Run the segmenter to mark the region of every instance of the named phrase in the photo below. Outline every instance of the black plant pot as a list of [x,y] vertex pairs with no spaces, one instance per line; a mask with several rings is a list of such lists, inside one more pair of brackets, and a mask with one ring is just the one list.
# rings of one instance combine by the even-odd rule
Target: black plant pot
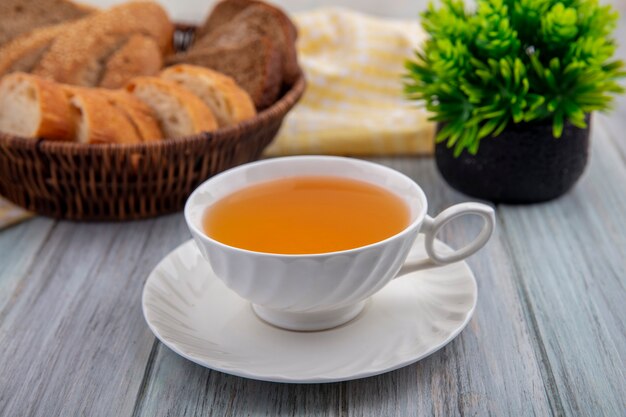
[[566,123],[561,139],[554,139],[551,122],[510,124],[498,137],[482,139],[477,155],[471,155],[465,151],[456,159],[453,155],[453,150],[447,148],[445,142],[436,145],[435,153],[437,166],[442,175],[451,186],[468,195],[496,202],[521,204],[545,201],[561,196],[573,186],[583,173],[588,159],[589,137],[589,128],[582,129]]

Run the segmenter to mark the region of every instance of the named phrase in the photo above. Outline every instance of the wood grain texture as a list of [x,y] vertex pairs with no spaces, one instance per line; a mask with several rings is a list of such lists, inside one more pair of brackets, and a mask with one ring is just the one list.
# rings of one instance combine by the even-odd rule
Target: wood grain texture
[[[379,376],[351,382],[319,385],[290,385],[253,381],[211,371],[183,359],[155,340],[142,317],[140,303],[141,288],[149,272],[164,255],[189,238],[181,213],[144,222],[85,224],[61,222],[38,218],[0,232],[0,416],[330,416],[590,416],[625,416],[626,308],[626,164],[626,97],[618,98],[613,114],[594,116],[591,164],[575,190],[557,201],[538,205],[497,207],[499,226],[491,243],[468,261],[478,280],[479,298],[475,316],[460,336],[443,349],[416,364]],[[438,175],[432,159],[378,159],[420,182],[429,198],[431,215],[468,198],[451,190]],[[426,1],[362,2],[343,0],[340,5],[357,7],[387,15],[413,17]],[[439,236],[456,246],[477,232],[479,223],[451,223]],[[623,11],[617,39],[626,40],[626,2],[613,1]],[[300,0],[287,4],[290,8],[309,7],[313,1]],[[626,45],[619,45],[620,57],[626,57]]]
[[[369,380],[348,382],[348,415],[361,416],[379,415],[384,416],[463,416],[476,415],[517,416],[548,415],[550,407],[540,372],[539,360],[533,347],[533,335],[523,318],[523,306],[519,297],[511,262],[506,256],[501,234],[498,228],[490,243],[468,262],[477,277],[479,292],[478,305],[473,319],[459,337],[439,352],[416,364]],[[413,160],[381,160],[407,174],[422,186],[429,200],[429,214],[434,215],[451,205],[471,199],[452,190],[444,184],[434,165],[434,161],[427,159]],[[476,218],[464,218],[449,224],[438,237],[456,247],[474,237],[480,229],[481,221]]]
[[542,371],[555,401],[553,410],[556,414],[617,416],[626,413],[626,388],[624,370],[626,355],[626,302],[626,222],[624,218],[626,211],[626,168],[617,150],[606,136],[603,125],[594,126],[592,141],[592,157],[586,174],[574,190],[557,201],[537,205],[499,208],[499,219],[509,247],[509,258],[514,260],[518,275],[520,290],[527,303],[527,321],[533,327],[545,356]]
[[35,260],[41,246],[49,236],[55,224],[53,220],[42,218],[35,218],[18,225],[13,226],[0,234],[0,319],[5,306],[19,296],[19,290],[20,284]]
[[[388,374],[357,381],[324,385],[287,385],[253,381],[214,372],[184,360],[154,340],[140,313],[140,292],[146,276],[161,257],[189,237],[181,214],[145,222],[110,224],[58,223],[40,249],[29,233],[50,221],[38,219],[0,233],[2,248],[10,248],[17,237],[33,239],[33,246],[17,244],[12,255],[3,253],[4,270],[23,271],[19,292],[6,307],[0,323],[0,348],[6,359],[0,362],[0,415],[84,415],[187,416],[202,414],[231,416],[318,415],[328,416],[513,415],[619,415],[623,388],[624,331],[623,326],[624,254],[624,165],[611,142],[602,137],[602,127],[594,129],[593,158],[588,172],[574,192],[558,201],[542,205],[498,208],[501,224],[492,242],[469,261],[479,283],[479,302],[476,313],[466,330],[446,348],[419,363]],[[422,185],[431,203],[429,212],[434,214],[451,204],[469,199],[445,187],[430,159],[378,160],[410,175]],[[441,233],[444,240],[458,245],[478,231],[478,223],[452,223]]]
[[109,224],[80,224],[60,222],[31,263],[32,267],[23,281],[19,296],[4,312],[0,326],[0,351],[2,355],[0,378],[0,414],[8,416],[124,416],[132,413],[154,340],[141,315],[140,294],[147,273],[169,250],[188,238],[188,232],[178,215],[145,222]]
[[[497,235],[489,245],[470,262],[479,280],[480,301],[474,319],[460,337],[443,350],[414,365],[380,376],[338,384],[320,385],[287,385],[246,380],[207,370],[179,357],[167,348],[160,345],[136,414],[140,416],[194,416],[211,410],[211,415],[240,416],[310,415],[383,416],[437,415],[442,416],[492,414],[502,416],[547,415],[550,409],[529,330],[522,318],[524,314],[510,264],[506,261],[501,238]],[[431,205],[430,213],[435,214],[448,206],[469,199],[443,185],[431,159],[377,159],[402,171],[423,185]],[[448,242],[460,244],[472,238],[480,228],[480,220],[471,218],[469,222],[453,222],[442,233],[442,238]]]
[[312,385],[278,384],[241,378],[206,369],[182,358],[163,345],[159,344],[148,382],[133,415],[150,417],[165,416],[180,417],[204,415],[209,416],[250,416],[261,417],[309,415],[333,417],[342,415],[340,411],[341,406],[342,384],[322,384]]
[[[595,114],[595,121],[607,129],[607,136],[619,150],[622,160],[626,165],[626,139],[624,136],[624,128],[626,125],[626,94],[616,97],[614,105],[610,112],[603,114]],[[617,46],[616,57],[626,63],[626,0],[612,0],[607,2],[615,9],[619,12],[619,19],[613,38],[617,40]],[[626,87],[626,80],[622,79],[621,84]]]

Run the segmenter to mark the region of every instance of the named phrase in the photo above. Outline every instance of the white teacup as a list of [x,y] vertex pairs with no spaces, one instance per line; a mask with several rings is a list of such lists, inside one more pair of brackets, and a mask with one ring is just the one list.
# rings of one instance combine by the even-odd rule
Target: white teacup
[[[366,299],[378,291],[394,278],[421,269],[430,268],[462,260],[478,251],[489,239],[496,223],[492,207],[478,203],[465,203],[454,205],[433,218],[427,215],[427,200],[421,188],[410,178],[390,168],[370,162],[348,158],[324,156],[294,156],[261,161],[236,167],[211,178],[199,186],[188,199],[185,208],[185,219],[200,251],[210,264],[216,276],[240,296],[250,301],[256,314],[271,325],[293,330],[322,330],[340,325],[356,317],[363,308]],[[238,190],[260,182],[293,176],[306,176],[310,175],[344,177],[368,182],[382,187],[401,197],[410,209],[410,224],[401,232],[382,241],[354,249],[328,253],[298,255],[261,253],[233,247],[220,243],[203,232],[202,219],[207,208],[222,198]],[[483,228],[473,242],[458,250],[443,254],[435,251],[434,240],[440,228],[452,219],[469,214],[481,216],[484,221]],[[416,263],[404,264],[410,249],[420,232],[425,234],[425,244],[428,258]]]

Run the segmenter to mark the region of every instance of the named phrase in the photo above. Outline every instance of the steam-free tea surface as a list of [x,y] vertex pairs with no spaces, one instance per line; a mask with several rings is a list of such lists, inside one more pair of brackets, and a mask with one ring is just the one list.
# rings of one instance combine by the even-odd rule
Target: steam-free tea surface
[[312,177],[292,177],[260,183],[232,193],[207,208],[204,219],[204,231],[212,238],[227,245],[254,251],[287,254],[307,254],[331,252],[356,248],[384,240],[402,231],[409,224],[410,216],[408,207],[400,197],[381,187],[366,182],[345,178],[316,176]]

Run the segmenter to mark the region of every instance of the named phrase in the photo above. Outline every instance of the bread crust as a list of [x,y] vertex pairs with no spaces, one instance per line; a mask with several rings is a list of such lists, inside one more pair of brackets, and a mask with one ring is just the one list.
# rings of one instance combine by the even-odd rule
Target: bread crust
[[[210,68],[232,77],[251,97],[258,111],[268,107],[274,103],[280,94],[282,75],[282,68],[279,51],[275,44],[270,38],[256,35],[252,35],[243,41],[239,45],[215,48],[197,49],[171,57],[166,63],[173,64],[185,63]],[[252,60],[242,61],[242,56],[249,56],[254,53],[262,53],[262,61]],[[261,82],[254,82],[245,76],[248,71],[256,71]]]
[[296,26],[282,9],[257,0],[220,0],[214,7],[202,26],[198,27],[197,36],[202,37],[212,32],[231,20],[239,13],[249,6],[261,4],[282,14],[285,19],[285,23],[291,33],[293,38],[296,39],[298,34]]
[[90,144],[131,143],[139,143],[141,140],[134,127],[124,114],[109,102],[105,93],[96,89],[83,88],[70,86],[63,86],[70,99],[70,103],[75,110],[77,127],[80,119],[86,124],[85,138],[80,138],[80,132],[77,128],[77,141]]
[[[291,85],[298,79],[300,72],[295,45],[297,37],[297,30],[294,24],[282,10],[263,2],[254,0],[224,0],[217,4],[205,23],[199,29],[196,45],[200,47],[214,45],[226,45],[243,32],[252,32],[263,36],[275,37],[274,41],[280,49],[282,64],[283,80],[285,84]],[[260,18],[269,18],[275,22],[280,31],[280,35],[273,36],[274,32],[273,24],[267,25],[258,25],[253,21]]]
[[40,58],[56,37],[58,35],[71,24],[61,24],[53,26],[37,29],[29,33],[18,37],[0,47],[0,76],[16,71],[28,72],[37,65]]
[[111,104],[124,113],[136,130],[142,142],[151,142],[161,140],[164,136],[153,112],[149,107],[132,95],[124,90],[103,90]]
[[[4,77],[0,83],[0,94],[5,95],[9,94],[8,90],[11,84],[20,83],[29,83],[36,98],[36,103],[39,107],[39,112],[40,118],[38,124],[32,127],[30,132],[27,136],[34,138],[44,138],[48,140],[63,141],[72,141],[74,136],[74,127],[70,105],[69,101],[62,87],[50,81],[24,73],[14,73]],[[0,113],[8,115],[9,109],[0,109]]]
[[[217,129],[218,125],[214,115],[210,109],[197,97],[191,92],[175,83],[156,77],[136,77],[127,84],[126,90],[132,93],[138,88],[155,88],[173,98],[189,117],[192,125],[191,128],[193,134]],[[161,128],[164,134],[166,130],[162,124]]]
[[0,45],[5,44],[17,38],[40,28],[59,24],[65,22],[75,21],[97,10],[96,8],[76,3],[66,0],[0,0]]
[[107,62],[103,71],[103,75],[100,81],[100,87],[113,89],[123,87],[133,76],[154,75],[159,72],[163,65],[163,57],[155,40],[149,36],[138,34],[130,37],[117,51],[112,54]]
[[[173,26],[164,10],[154,2],[133,2],[121,5],[78,21],[67,29],[57,36],[49,49],[35,68],[34,73],[66,84],[88,86],[94,86],[92,77],[88,75],[96,66],[96,73],[104,69],[104,62],[131,36],[135,34],[143,34],[154,39],[162,53],[167,53],[172,49]],[[96,85],[101,81],[97,76]]]
[[[211,102],[204,101],[213,111],[216,116],[220,127],[237,123],[255,116],[256,110],[253,102],[247,92],[237,85],[234,79],[226,75],[204,67],[181,64],[166,69],[160,74],[161,78],[175,82],[185,87],[188,83],[189,78],[198,82],[205,86],[206,93],[212,95],[218,95],[215,99],[226,104],[226,111],[219,111],[215,109]],[[201,99],[203,98],[197,94]]]

